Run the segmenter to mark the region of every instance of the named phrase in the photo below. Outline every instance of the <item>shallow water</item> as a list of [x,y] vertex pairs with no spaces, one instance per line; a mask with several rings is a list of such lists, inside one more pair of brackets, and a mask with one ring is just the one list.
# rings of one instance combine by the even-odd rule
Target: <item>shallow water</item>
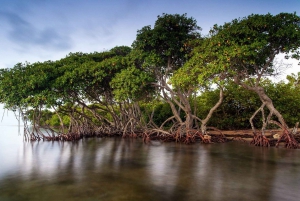
[[18,136],[17,128],[7,127],[1,127],[0,156],[0,201],[11,200],[15,201],[24,200],[36,201],[71,200],[80,201],[89,200],[160,200],[164,201],[189,200],[282,200],[300,200],[300,150],[294,150],[254,147],[244,143],[233,142],[222,144],[214,144],[208,145],[198,144],[188,145],[173,143],[164,143],[154,142],[150,144],[145,144],[138,139],[100,138],[86,139],[76,142],[23,142],[22,136]]

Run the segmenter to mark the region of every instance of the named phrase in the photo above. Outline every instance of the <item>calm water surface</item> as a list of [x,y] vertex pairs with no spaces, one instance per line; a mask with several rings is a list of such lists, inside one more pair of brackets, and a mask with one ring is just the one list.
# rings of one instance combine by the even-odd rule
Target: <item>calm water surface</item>
[[72,200],[76,201],[109,200],[119,201],[126,200],[134,201],[139,200],[171,201],[206,200],[269,200],[273,201],[282,200],[296,201],[300,200],[300,150],[294,150],[254,147],[247,144],[234,142],[223,144],[216,144],[206,145],[200,144],[186,145],[182,144],[153,142],[152,144],[143,144],[141,140],[108,138],[96,139],[84,139],[78,142],[23,142],[22,136],[18,136],[17,128],[7,127],[2,126],[0,136],[0,201],[35,201]]

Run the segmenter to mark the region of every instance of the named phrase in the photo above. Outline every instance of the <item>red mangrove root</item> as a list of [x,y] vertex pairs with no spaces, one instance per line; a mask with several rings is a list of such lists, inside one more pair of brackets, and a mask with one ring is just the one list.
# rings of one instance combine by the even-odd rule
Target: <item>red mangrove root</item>
[[289,132],[290,131],[284,130],[282,135],[279,138],[276,144],[276,147],[278,147],[280,142],[283,141],[285,142],[285,147],[291,149],[298,149],[299,147],[298,141],[295,139],[294,135]]
[[270,147],[270,143],[268,138],[264,135],[263,136],[260,132],[259,134],[254,133],[254,135],[253,139],[250,143],[250,144],[254,144],[255,146]]

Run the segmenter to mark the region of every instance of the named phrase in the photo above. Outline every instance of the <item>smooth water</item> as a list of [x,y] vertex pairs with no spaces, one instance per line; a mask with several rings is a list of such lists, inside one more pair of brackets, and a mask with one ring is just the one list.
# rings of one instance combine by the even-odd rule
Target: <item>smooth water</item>
[[222,144],[215,144],[207,145],[199,144],[187,145],[175,143],[166,143],[154,142],[150,144],[145,144],[138,139],[102,138],[83,139],[77,142],[23,142],[22,136],[18,136],[17,128],[2,126],[0,134],[0,201],[34,201],[73,200],[77,201],[106,200],[131,200],[179,201],[198,200],[260,200],[267,201],[286,200],[293,201],[300,200],[300,150],[294,150],[254,147],[244,143],[233,142]]

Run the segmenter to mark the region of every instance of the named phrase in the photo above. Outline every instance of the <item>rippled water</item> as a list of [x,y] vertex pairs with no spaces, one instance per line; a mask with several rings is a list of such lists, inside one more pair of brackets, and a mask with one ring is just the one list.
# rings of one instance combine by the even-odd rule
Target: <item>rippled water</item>
[[80,201],[89,200],[145,200],[181,201],[190,200],[282,200],[300,200],[300,150],[294,150],[254,147],[247,144],[234,142],[223,144],[216,144],[206,145],[200,144],[186,145],[182,144],[153,142],[152,144],[145,144],[139,139],[102,138],[84,139],[78,142],[23,142],[22,137],[17,134],[15,127],[13,132],[1,127],[0,156],[0,201],[11,200],[15,201],[24,200],[36,201],[71,200]]

